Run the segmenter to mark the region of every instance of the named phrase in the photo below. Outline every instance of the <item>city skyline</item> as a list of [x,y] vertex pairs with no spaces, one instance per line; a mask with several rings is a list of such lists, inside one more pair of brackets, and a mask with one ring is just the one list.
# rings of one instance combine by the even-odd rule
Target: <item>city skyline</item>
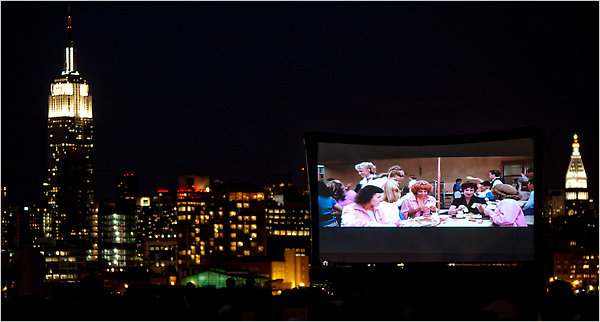
[[[297,174],[305,164],[302,134],[309,131],[395,136],[431,136],[477,133],[538,125],[544,133],[544,181],[546,189],[563,189],[573,134],[579,134],[582,157],[588,176],[591,198],[596,200],[598,184],[598,79],[597,68],[598,18],[592,12],[598,3],[538,3],[534,6],[513,4],[347,3],[244,3],[106,3],[86,2],[72,4],[73,31],[78,69],[89,82],[94,100],[97,202],[114,196],[115,177],[126,172],[137,173],[143,195],[161,186],[174,187],[180,174],[202,174],[226,180],[246,181],[262,185],[269,184],[273,175],[289,172]],[[13,187],[16,200],[34,201],[45,177],[45,148],[48,84],[60,74],[66,36],[67,2],[23,3],[2,3],[3,51],[2,179]],[[6,48],[24,48],[18,52]]]

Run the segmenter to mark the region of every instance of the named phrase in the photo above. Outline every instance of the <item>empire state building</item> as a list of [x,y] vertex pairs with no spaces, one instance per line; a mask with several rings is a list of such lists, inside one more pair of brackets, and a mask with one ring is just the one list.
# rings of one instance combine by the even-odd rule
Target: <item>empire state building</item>
[[43,223],[44,236],[60,240],[83,239],[89,232],[88,221],[92,215],[94,194],[93,185],[93,133],[92,100],[89,85],[80,75],[76,67],[74,43],[71,37],[71,18],[69,9],[67,28],[67,39],[64,56],[64,68],[60,76],[51,83],[50,90],[48,116],[48,134],[47,183],[48,213],[44,216]]

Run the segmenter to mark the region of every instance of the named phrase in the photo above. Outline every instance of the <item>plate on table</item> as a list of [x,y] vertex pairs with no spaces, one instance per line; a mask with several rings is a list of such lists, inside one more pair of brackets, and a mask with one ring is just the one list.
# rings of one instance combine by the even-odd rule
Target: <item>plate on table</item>
[[409,220],[403,220],[398,227],[421,227],[423,226],[422,223],[416,220],[412,219],[407,219]]
[[424,217],[419,217],[415,219],[420,223],[422,227],[433,227],[438,225],[441,223],[441,219],[440,221],[432,221],[431,216],[422,216]]

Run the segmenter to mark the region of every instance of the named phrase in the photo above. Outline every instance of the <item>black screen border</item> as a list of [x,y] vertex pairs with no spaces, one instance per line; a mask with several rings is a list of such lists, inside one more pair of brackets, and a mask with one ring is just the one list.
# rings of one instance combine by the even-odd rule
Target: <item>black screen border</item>
[[[318,175],[317,171],[318,159],[318,143],[332,143],[377,146],[414,146],[451,145],[522,139],[532,139],[534,147],[534,168],[536,173],[543,174],[543,163],[542,130],[537,127],[525,127],[498,131],[444,136],[399,137],[389,136],[374,136],[321,132],[308,132],[303,136],[305,151],[310,198],[311,215],[318,213],[317,198],[317,192]],[[537,197],[534,201],[534,223],[533,228],[534,234],[533,238],[534,260],[510,261],[516,263],[543,272],[543,261],[541,257],[542,237],[542,198]],[[312,215],[311,236],[311,267],[323,267],[324,264],[321,259],[318,221]],[[342,266],[354,266],[369,263],[377,264],[377,261],[337,263]],[[539,174],[536,178],[536,190],[543,191],[543,177]],[[414,261],[413,264],[437,266],[448,262],[422,262]],[[489,262],[461,262],[465,263],[475,263],[489,264]],[[381,264],[388,264],[382,261]]]

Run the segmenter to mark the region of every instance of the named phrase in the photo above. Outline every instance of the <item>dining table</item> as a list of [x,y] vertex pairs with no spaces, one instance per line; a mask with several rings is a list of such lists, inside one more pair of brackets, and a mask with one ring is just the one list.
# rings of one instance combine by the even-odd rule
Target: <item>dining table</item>
[[439,220],[435,220],[435,216],[429,215],[411,218],[401,221],[399,227],[491,227],[496,226],[489,217],[478,214],[469,213],[456,215],[449,215],[445,212],[444,214],[438,214]]

